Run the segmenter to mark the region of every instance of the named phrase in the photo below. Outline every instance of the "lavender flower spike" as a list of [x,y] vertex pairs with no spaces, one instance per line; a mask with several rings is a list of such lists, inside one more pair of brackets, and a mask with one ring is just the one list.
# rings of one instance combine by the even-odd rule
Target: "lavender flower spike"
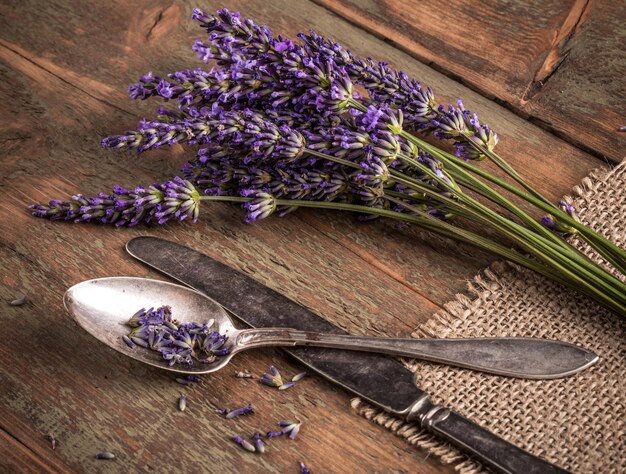
[[301,462],[299,463],[300,469],[300,473],[303,474],[311,474],[311,472],[303,462]]

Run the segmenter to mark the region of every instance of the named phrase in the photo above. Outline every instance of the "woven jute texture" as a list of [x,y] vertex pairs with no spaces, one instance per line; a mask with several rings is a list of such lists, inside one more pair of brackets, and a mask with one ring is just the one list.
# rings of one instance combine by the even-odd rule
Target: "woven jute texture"
[[[455,410],[507,440],[547,460],[576,473],[626,472],[626,319],[601,307],[588,298],[566,289],[526,269],[507,263],[497,263],[469,283],[468,295],[459,295],[426,325],[417,329],[413,337],[446,337],[528,336],[561,340],[589,348],[600,356],[600,361],[593,367],[568,378],[544,381],[522,380],[483,374],[467,370],[414,361],[404,361],[408,368],[415,372],[418,385],[431,394],[434,401]],[[573,201],[579,215],[584,222],[622,247],[626,247],[626,161],[614,170],[596,170],[573,190]],[[351,404],[359,413],[436,455],[445,463],[453,463],[461,473],[484,473],[484,468],[449,445],[431,436],[416,425],[393,418],[355,398]],[[573,239],[574,244],[585,252],[585,245]]]

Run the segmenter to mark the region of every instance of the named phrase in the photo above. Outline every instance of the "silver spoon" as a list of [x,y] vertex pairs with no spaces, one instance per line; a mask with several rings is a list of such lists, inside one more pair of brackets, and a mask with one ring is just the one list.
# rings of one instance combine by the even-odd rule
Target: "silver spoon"
[[[573,374],[594,364],[599,359],[596,354],[583,348],[564,342],[533,338],[416,339],[403,339],[316,333],[284,328],[236,329],[226,311],[215,301],[191,289],[163,281],[129,277],[112,277],[85,281],[70,288],[64,296],[64,303],[69,313],[87,332],[114,349],[144,363],[175,372],[187,374],[206,374],[223,368],[235,354],[244,350],[272,346],[311,346],[375,352],[436,362],[507,376],[532,379],[551,379]],[[158,352],[138,347],[131,349],[121,339],[131,329],[125,324],[139,308],[159,307],[163,305],[171,306],[174,318],[180,322],[205,322],[211,319],[215,321],[212,329],[228,336],[225,346],[230,349],[229,355],[217,358],[213,363],[196,363],[190,366],[169,366]]]

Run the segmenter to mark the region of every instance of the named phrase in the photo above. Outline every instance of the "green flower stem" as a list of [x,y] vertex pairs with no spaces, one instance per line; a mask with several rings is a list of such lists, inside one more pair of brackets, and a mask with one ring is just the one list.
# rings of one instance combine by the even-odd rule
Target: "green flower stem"
[[[534,218],[515,205],[503,196],[470,174],[452,164],[452,169],[449,169],[453,177],[467,184],[476,192],[502,207],[518,217],[531,228],[548,239],[560,245],[567,246],[567,243],[553,233]],[[399,154],[400,159],[414,166],[421,165],[417,161],[405,155]]]
[[[392,175],[400,182],[449,205],[450,207],[460,209],[461,213],[469,212],[485,224],[493,227],[522,247],[527,251],[548,262],[562,268],[564,264],[576,272],[580,272],[587,275],[589,279],[612,294],[620,300],[626,301],[626,286],[596,265],[582,259],[568,249],[553,243],[504,217],[499,215],[477,201],[461,192],[448,188],[466,207],[445,196],[425,191],[419,182],[392,170]],[[582,285],[590,286],[585,280]]]
[[[600,244],[615,255],[621,261],[626,262],[626,251],[574,219],[541,195],[533,196],[534,189],[528,189],[531,195],[525,193],[514,186],[487,172],[467,163],[455,156],[405,131],[401,131],[399,135],[432,154],[446,164],[453,163],[466,168],[488,180],[498,185],[531,203],[543,210],[551,213],[557,218],[584,234],[591,240]],[[468,141],[491,159],[495,161],[496,165],[502,165],[505,172],[513,173],[512,177],[518,181],[523,187],[529,186],[513,168],[495,153],[469,140]],[[347,101],[348,106],[363,112],[367,112],[367,106],[352,98]],[[617,269],[626,274],[624,267],[620,265]],[[604,255],[595,245],[594,248]]]
[[[424,224],[425,219],[393,211],[345,203],[317,201],[289,200],[277,199],[275,203],[279,206],[293,206],[339,210],[364,213],[389,217],[419,224]],[[548,270],[547,273],[527,259],[510,254],[508,250],[502,254],[502,247],[478,236],[473,236],[477,238],[467,241],[498,254],[507,258],[511,257],[514,261],[553,278],[552,272]],[[583,287],[590,290],[591,296],[622,314],[626,314],[626,306],[614,301],[607,295],[599,291],[582,279]],[[252,201],[254,198],[231,196],[201,196],[198,200],[207,201],[232,202],[244,203]],[[560,269],[558,263],[553,266],[560,270],[575,282],[582,280],[564,268]],[[469,239],[467,231],[463,234],[457,233],[451,234],[450,229],[446,228],[441,233],[445,232],[447,236],[456,235],[460,239]],[[436,231],[441,230],[443,226],[434,224],[434,219],[428,219],[427,225],[430,230]],[[562,281],[561,277],[557,277],[557,281]]]
[[529,259],[518,252],[496,243],[479,235],[453,225],[431,216],[427,213],[405,202],[400,198],[390,195],[386,192],[384,197],[388,200],[405,208],[419,215],[432,222],[424,223],[425,226],[436,226],[448,236],[467,243],[470,243],[503,257],[509,260],[527,267],[561,283],[572,286],[571,282],[561,276],[558,272],[554,272],[551,268],[540,264],[537,261]]
[[345,166],[360,170],[363,170],[359,164],[330,155],[306,148],[305,147],[304,152],[314,156],[341,164]]
[[[572,227],[580,233],[585,235],[591,246],[609,261],[617,263],[616,268],[626,275],[626,251],[570,216],[552,203],[547,203],[531,194],[527,193],[499,178],[471,164],[424,141],[413,135],[404,132],[400,134],[417,146],[427,151],[447,165],[452,164],[470,171],[514,194],[544,211],[552,214],[559,220]],[[608,256],[614,254],[614,258]]]

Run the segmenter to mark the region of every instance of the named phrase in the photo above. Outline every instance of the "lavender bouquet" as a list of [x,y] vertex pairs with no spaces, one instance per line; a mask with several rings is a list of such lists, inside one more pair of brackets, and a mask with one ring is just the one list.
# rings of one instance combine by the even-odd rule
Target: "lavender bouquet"
[[[103,139],[103,147],[142,152],[177,143],[197,146],[195,157],[185,164],[180,175],[166,182],[130,189],[115,186],[113,192],[87,197],[78,194],[68,201],[57,200],[31,206],[35,216],[57,220],[133,226],[141,222],[164,224],[171,220],[197,220],[201,202],[214,201],[243,203],[248,223],[276,214],[283,216],[302,206],[356,212],[361,218],[388,217],[459,241],[473,244],[584,293],[626,316],[626,286],[610,272],[591,262],[563,237],[578,233],[617,273],[626,274],[626,251],[580,223],[570,202],[553,204],[532,187],[494,150],[499,136],[459,101],[456,106],[437,105],[432,90],[383,63],[355,56],[342,46],[314,33],[298,35],[300,42],[273,35],[268,28],[223,9],[214,16],[197,9],[192,16],[208,34],[207,39],[196,41],[193,47],[200,59],[214,66],[174,72],[164,77],[148,73],[129,89],[131,99],[159,98],[178,107],[159,107],[156,120],[141,120],[137,129]],[[504,189],[548,215],[538,220],[505,197]],[[474,164],[487,158],[507,173],[510,179],[505,181]],[[467,221],[490,229],[499,236],[497,242],[469,230]],[[424,141],[428,135],[453,144],[454,154],[434,140]]]

